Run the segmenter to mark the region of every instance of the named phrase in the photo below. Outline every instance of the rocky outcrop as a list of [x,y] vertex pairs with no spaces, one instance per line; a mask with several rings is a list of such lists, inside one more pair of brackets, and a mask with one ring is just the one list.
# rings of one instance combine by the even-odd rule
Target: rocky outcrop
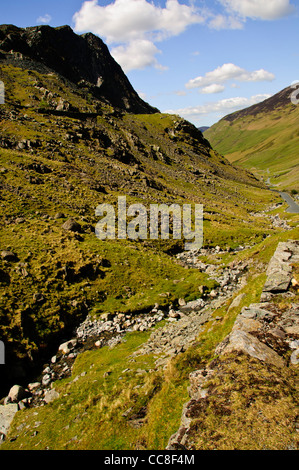
[[262,299],[268,299],[269,297],[268,292],[273,294],[287,291],[292,279],[292,263],[299,262],[299,243],[295,241],[293,242],[280,242],[274,255],[270,262],[266,273],[267,275],[267,280],[264,286]]
[[[192,424],[192,411],[196,408],[201,409],[201,404],[208,397],[212,399],[215,392],[207,388],[207,382],[217,374],[221,373],[221,361],[225,361],[229,354],[233,353],[246,355],[280,370],[290,366],[296,366],[299,362],[299,303],[290,303],[288,308],[281,309],[275,301],[275,296],[284,292],[287,297],[294,296],[294,293],[288,291],[289,286],[296,284],[292,280],[292,263],[299,262],[299,241],[290,241],[279,244],[268,266],[267,277],[262,296],[263,301],[243,308],[237,318],[230,334],[216,347],[215,354],[218,358],[217,367],[213,365],[213,361],[204,369],[192,372],[189,377],[190,385],[189,390],[190,401],[183,406],[180,429],[169,439],[167,450],[183,449],[188,450],[190,446],[189,435]],[[271,294],[270,300],[264,294]]]
[[[159,111],[142,100],[135,91],[121,68],[112,57],[107,47],[100,38],[90,33],[79,35],[75,34],[69,26],[63,26],[55,28],[46,25],[26,28],[21,28],[11,25],[0,25],[0,49],[8,54],[10,59],[22,66],[22,62],[26,61],[26,68],[38,68],[38,64],[42,64],[49,70],[55,71],[72,82],[88,89],[95,97],[106,100],[113,106],[134,113],[153,113]],[[65,109],[66,103],[58,103],[59,109]],[[7,60],[7,56],[3,57],[2,60]]]

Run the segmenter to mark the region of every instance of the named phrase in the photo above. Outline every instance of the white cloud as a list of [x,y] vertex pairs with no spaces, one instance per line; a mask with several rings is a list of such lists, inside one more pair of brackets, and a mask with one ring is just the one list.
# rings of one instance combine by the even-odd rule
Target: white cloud
[[191,119],[195,120],[200,117],[204,115],[208,115],[213,113],[217,113],[222,117],[228,114],[238,110],[243,109],[263,101],[272,95],[266,94],[261,94],[259,95],[255,95],[250,98],[241,97],[237,97],[225,99],[215,102],[211,102],[206,104],[193,107],[189,107],[175,110],[166,110],[165,113],[173,114],[177,114],[187,119]]
[[[90,31],[102,37],[106,43],[114,47],[112,51],[115,58],[126,71],[134,69],[141,69],[152,66],[163,69],[159,64],[156,57],[160,52],[156,43],[181,34],[191,25],[205,25],[214,30],[229,29],[242,29],[247,18],[266,20],[274,20],[291,13],[294,9],[289,0],[217,0],[224,7],[222,12],[211,10],[209,1],[183,0],[168,0],[164,2],[151,0],[112,0],[105,5],[99,0],[88,0],[83,2],[81,8],[73,15],[74,29],[77,33]],[[133,50],[136,54],[136,60],[129,55]],[[43,19],[46,21],[47,14]],[[144,52],[145,57],[141,58]]]
[[116,47],[111,50],[111,54],[120,65],[121,65],[125,72],[136,69],[143,69],[147,67],[152,66],[161,70],[165,69],[158,62],[155,56],[161,52],[151,41],[144,39],[137,39],[125,45],[121,45]]
[[222,5],[230,12],[234,13],[244,18],[258,19],[265,20],[275,20],[286,16],[292,14],[295,10],[294,5],[290,4],[290,0],[219,0]]
[[217,14],[219,15],[214,15],[208,24],[211,29],[219,30],[226,29],[242,29],[244,26],[244,21],[241,20],[237,17],[232,15],[226,16],[222,14]]
[[75,13],[74,18],[76,31],[90,31],[105,37],[108,43],[125,42],[140,38],[149,33],[154,36],[156,40],[180,34],[185,31],[188,26],[192,24],[204,22],[204,17],[197,12],[197,10],[193,4],[189,5],[181,4],[176,0],[167,0],[164,8],[157,6],[153,3],[146,0],[117,0],[105,6],[98,5],[98,0],[93,0],[84,2],[79,12]]
[[117,0],[105,6],[100,6],[97,0],[84,1],[80,10],[73,17],[76,32],[90,31],[104,38],[107,43],[115,45],[111,52],[114,57],[126,71],[134,69],[142,69],[149,66],[153,66],[159,69],[166,69],[158,64],[156,57],[160,52],[155,43],[172,36],[178,35],[184,32],[188,26],[193,24],[204,23],[205,19],[191,1],[190,5],[182,4],[177,0],[167,0],[164,8],[157,6],[152,1],[142,0]]
[[225,89],[225,87],[223,85],[219,84],[212,84],[207,86],[203,88],[202,87],[201,93],[204,94],[213,94],[222,93]]
[[39,23],[49,24],[52,19],[51,15],[47,14],[46,14],[43,16],[38,17],[36,21],[39,25]]
[[200,76],[194,79],[192,79],[186,84],[186,88],[190,89],[195,88],[201,88],[206,87],[217,84],[222,84],[230,80],[236,80],[242,82],[251,82],[268,81],[272,81],[276,78],[272,73],[265,71],[267,70],[261,69],[256,71],[250,72],[232,63],[228,63],[221,66],[210,72],[207,72],[205,76]]

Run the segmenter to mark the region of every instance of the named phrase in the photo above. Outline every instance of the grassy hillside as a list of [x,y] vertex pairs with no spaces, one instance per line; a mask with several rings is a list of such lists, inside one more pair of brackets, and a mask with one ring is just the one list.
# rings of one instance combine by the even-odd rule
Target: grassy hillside
[[[0,168],[1,211],[0,228],[1,251],[12,251],[15,257],[9,259],[0,254],[0,336],[6,347],[7,358],[5,393],[8,385],[20,381],[27,384],[26,373],[37,378],[43,364],[57,351],[57,347],[89,313],[97,317],[105,313],[145,313],[156,304],[163,308],[178,304],[178,299],[193,300],[212,291],[216,283],[205,271],[180,265],[174,255],[184,250],[182,240],[114,240],[102,242],[95,237],[95,208],[102,203],[117,204],[118,195],[126,195],[128,204],[141,203],[148,207],[152,203],[201,203],[204,207],[204,247],[214,247],[218,245],[227,251],[211,260],[219,267],[248,263],[248,279],[243,288],[243,301],[238,307],[229,309],[232,298],[215,311],[195,344],[169,362],[165,368],[156,366],[157,356],[146,353],[134,359],[132,355],[148,338],[151,332],[131,332],[114,348],[93,349],[78,355],[73,365],[72,376],[52,384],[60,394],[58,399],[46,406],[25,409],[16,415],[9,438],[0,448],[7,449],[164,449],[171,434],[177,430],[183,405],[186,401],[189,372],[206,364],[213,358],[216,345],[228,334],[242,306],[258,300],[264,278],[263,271],[280,239],[298,238],[298,216],[284,214],[283,207],[275,209],[272,215],[280,214],[292,227],[288,232],[272,224],[269,217],[253,215],[282,200],[250,173],[233,165],[213,149],[194,126],[176,116],[161,114],[126,114],[97,99],[86,89],[79,88],[56,73],[44,73],[7,57],[1,64],[0,78],[6,85],[6,103],[1,105]],[[75,231],[65,230],[64,223],[72,218],[81,226]],[[242,244],[243,250],[232,251]]]
[[299,190],[299,133],[298,129],[299,107],[292,104],[289,98],[291,89],[286,89],[287,97],[280,101],[281,93],[271,98],[274,102],[271,106],[267,106],[267,100],[262,104],[257,105],[242,112],[238,112],[224,118],[204,133],[217,151],[236,164],[248,169],[266,180],[270,179],[271,184],[277,186],[278,189]]
[[[6,103],[1,108],[1,249],[13,251],[17,257],[16,263],[1,259],[1,336],[9,344],[8,353],[24,358],[48,347],[55,338],[82,319],[90,307],[97,311],[132,311],[145,309],[159,301],[159,293],[169,291],[172,280],[182,277],[180,269],[171,263],[170,252],[182,250],[182,241],[130,241],[100,242],[93,233],[98,219],[95,215],[96,206],[104,202],[116,204],[118,195],[126,195],[128,205],[138,201],[148,206],[152,203],[203,203],[205,212],[204,245],[236,246],[262,239],[269,228],[250,217],[249,212],[276,199],[274,195],[262,189],[262,185],[250,175],[235,168],[211,149],[198,130],[190,124],[173,116],[160,114],[146,115],[131,115],[118,112],[88,95],[57,75],[22,69],[11,64],[2,64],[0,77],[6,85]],[[183,286],[172,288],[170,301],[181,296],[192,297],[195,292],[192,286],[205,281],[199,272],[188,272]],[[80,233],[64,230],[62,226],[71,217],[81,225]],[[57,104],[68,103],[67,111],[57,111]],[[123,286],[129,286],[133,293],[128,299]],[[35,300],[41,294],[42,302]]]

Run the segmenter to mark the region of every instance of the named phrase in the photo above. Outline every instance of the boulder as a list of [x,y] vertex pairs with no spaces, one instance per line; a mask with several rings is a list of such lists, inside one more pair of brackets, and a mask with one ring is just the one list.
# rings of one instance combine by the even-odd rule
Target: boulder
[[296,365],[298,365],[299,363],[299,349],[296,349],[292,354],[290,360],[291,364]]
[[65,355],[70,353],[74,348],[77,344],[77,340],[75,339],[73,339],[71,340],[61,344],[58,349],[61,352]]
[[296,242],[280,242],[268,266],[267,273],[267,279],[263,291],[264,293],[270,292],[274,293],[283,292],[287,291],[290,285],[292,278],[292,262],[295,262],[298,256],[299,252],[299,248]]
[[26,398],[27,394],[25,390],[22,386],[16,385],[14,385],[10,390],[8,394],[8,402],[13,403],[17,403],[21,400],[25,398]]
[[180,310],[184,313],[186,313],[194,311],[198,311],[202,309],[205,305],[205,303],[201,298],[196,300],[188,302],[186,305],[180,307]]
[[54,389],[53,389],[46,392],[44,397],[44,401],[48,404],[52,402],[58,398],[59,398],[59,393]]
[[0,409],[0,435],[4,435],[4,438],[8,432],[10,426],[13,419],[15,415],[18,410],[18,405],[16,404],[9,404],[2,406],[1,404]]
[[9,261],[17,261],[18,259],[17,255],[16,254],[12,252],[7,250],[3,250],[1,253],[1,256],[4,260]]
[[81,231],[81,225],[73,219],[68,219],[62,226],[63,229],[67,231],[78,232],[80,233]]

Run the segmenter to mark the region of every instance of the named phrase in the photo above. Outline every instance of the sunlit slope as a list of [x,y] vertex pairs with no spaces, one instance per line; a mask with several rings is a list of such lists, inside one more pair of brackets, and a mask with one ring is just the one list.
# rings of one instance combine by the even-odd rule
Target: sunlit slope
[[294,189],[299,190],[299,106],[292,103],[290,96],[294,89],[288,88],[262,103],[225,117],[205,132],[205,136],[217,151],[236,164],[251,170],[267,179],[270,177],[270,181],[273,185],[277,185],[278,189]]

